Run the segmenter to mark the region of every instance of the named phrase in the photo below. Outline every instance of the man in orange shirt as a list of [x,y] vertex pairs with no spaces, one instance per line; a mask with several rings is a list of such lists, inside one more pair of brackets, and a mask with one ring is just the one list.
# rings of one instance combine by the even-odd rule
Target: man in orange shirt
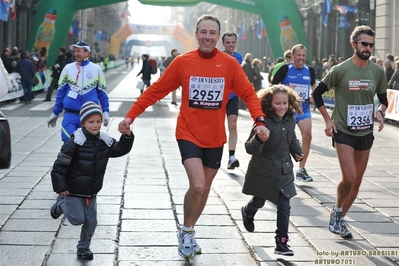
[[129,110],[124,120],[120,122],[119,129],[121,133],[132,124],[135,118],[145,111],[148,106],[152,105],[180,86],[182,87],[182,100],[179,114],[177,119],[176,136],[182,159],[189,181],[189,188],[185,195],[184,202],[184,222],[178,232],[179,245],[178,254],[186,259],[203,252],[196,241],[194,227],[206,204],[212,182],[219,168],[223,150],[223,146],[226,142],[225,123],[226,106],[231,91],[240,97],[246,104],[256,124],[255,131],[258,136],[267,138],[269,133],[265,123],[265,118],[259,101],[252,86],[235,58],[215,48],[220,37],[220,21],[214,15],[203,15],[197,21],[195,36],[198,43],[198,48],[175,58],[161,77],[146,90]]

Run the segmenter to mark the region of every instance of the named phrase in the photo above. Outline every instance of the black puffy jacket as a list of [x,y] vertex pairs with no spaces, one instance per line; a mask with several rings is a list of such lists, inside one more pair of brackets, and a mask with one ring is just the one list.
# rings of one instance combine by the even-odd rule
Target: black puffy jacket
[[117,141],[102,131],[96,136],[89,133],[84,127],[76,131],[69,140],[65,142],[61,149],[53,166],[51,174],[53,189],[57,193],[68,190],[70,195],[82,197],[91,197],[96,196],[101,189],[107,164],[110,157],[119,157],[128,153],[132,147],[134,139],[134,135],[130,136],[121,136],[119,141]]

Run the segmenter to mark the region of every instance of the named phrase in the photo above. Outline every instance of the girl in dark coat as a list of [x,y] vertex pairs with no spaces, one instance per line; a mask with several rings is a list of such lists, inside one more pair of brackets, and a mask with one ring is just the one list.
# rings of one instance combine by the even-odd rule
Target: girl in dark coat
[[275,204],[277,208],[277,227],[275,239],[276,243],[275,254],[293,256],[294,254],[287,244],[290,212],[290,198],[296,195],[294,183],[293,164],[290,155],[291,154],[296,161],[300,161],[304,155],[295,133],[295,119],[292,112],[302,113],[301,105],[298,96],[295,91],[284,85],[275,85],[271,87],[257,92],[262,106],[263,112],[267,115],[266,124],[270,132],[269,138],[264,137],[260,137],[251,130],[251,134],[245,144],[247,153],[252,155],[245,178],[242,193],[255,196],[241,209],[244,226],[248,232],[254,232],[254,217],[258,209],[262,208],[267,200]]

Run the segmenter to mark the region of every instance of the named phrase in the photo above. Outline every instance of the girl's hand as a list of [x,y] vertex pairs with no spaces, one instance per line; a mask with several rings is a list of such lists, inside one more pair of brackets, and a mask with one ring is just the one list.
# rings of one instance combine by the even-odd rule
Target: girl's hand
[[301,154],[295,154],[295,159],[296,161],[300,161],[304,158],[304,154],[303,153]]
[[270,133],[270,131],[264,126],[256,126],[254,130],[257,135],[262,142],[266,142],[268,140]]

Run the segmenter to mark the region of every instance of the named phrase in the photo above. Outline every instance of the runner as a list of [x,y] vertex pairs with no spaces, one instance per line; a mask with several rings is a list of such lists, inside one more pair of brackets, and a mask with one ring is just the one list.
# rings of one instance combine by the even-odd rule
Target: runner
[[[236,159],[235,155],[235,151],[238,137],[237,132],[237,124],[239,104],[239,97],[231,92],[230,95],[229,100],[226,107],[226,111],[228,126],[229,134],[228,139],[229,157],[227,169],[233,170],[235,167],[239,167],[239,163],[238,159]],[[234,57],[238,62],[241,66],[242,60],[242,55],[235,51],[237,44],[237,35],[232,32],[225,32],[222,37],[222,44],[225,48],[224,52]]]
[[[383,68],[369,61],[375,42],[375,32],[368,26],[363,25],[355,28],[350,37],[351,43],[354,53],[352,57],[331,69],[323,79],[313,93],[315,102],[325,121],[326,125],[325,134],[332,138],[332,143],[336,150],[342,174],[342,178],[337,187],[337,197],[335,205],[332,210],[329,225],[329,231],[338,234],[343,238],[351,238],[352,234],[347,227],[345,216],[356,198],[365,172],[374,138],[373,131],[374,96],[377,94],[380,104],[375,116],[379,123],[378,133],[384,128],[384,113],[388,106],[387,95],[387,82]],[[321,95],[330,88],[335,88],[335,104],[331,118],[328,113]]]
[[182,159],[189,181],[189,188],[185,195],[183,208],[184,212],[184,222],[178,232],[179,245],[178,250],[179,255],[185,258],[189,258],[203,251],[196,241],[194,227],[205,206],[213,180],[219,168],[223,150],[223,146],[226,141],[225,122],[226,106],[231,90],[235,93],[246,103],[251,114],[257,125],[254,130],[258,136],[268,136],[269,132],[265,126],[265,117],[253,88],[235,59],[215,48],[220,37],[220,21],[214,15],[203,15],[197,21],[195,35],[198,44],[198,48],[175,58],[161,77],[148,88],[133,105],[128,112],[125,119],[119,124],[120,130],[127,127],[149,106],[155,103],[180,86],[182,87],[182,100],[179,114],[177,119],[176,136]]
[[291,51],[291,57],[293,57],[293,62],[285,65],[281,66],[272,79],[272,84],[277,84],[281,83],[295,89],[302,101],[302,108],[303,114],[295,114],[295,118],[302,137],[302,149],[304,153],[304,158],[300,161],[298,170],[296,174],[296,178],[298,181],[309,182],[314,180],[309,176],[305,168],[306,163],[310,150],[312,135],[312,127],[310,105],[313,101],[310,94],[315,85],[315,73],[313,68],[305,64],[306,56],[306,48],[301,44],[296,44]]

